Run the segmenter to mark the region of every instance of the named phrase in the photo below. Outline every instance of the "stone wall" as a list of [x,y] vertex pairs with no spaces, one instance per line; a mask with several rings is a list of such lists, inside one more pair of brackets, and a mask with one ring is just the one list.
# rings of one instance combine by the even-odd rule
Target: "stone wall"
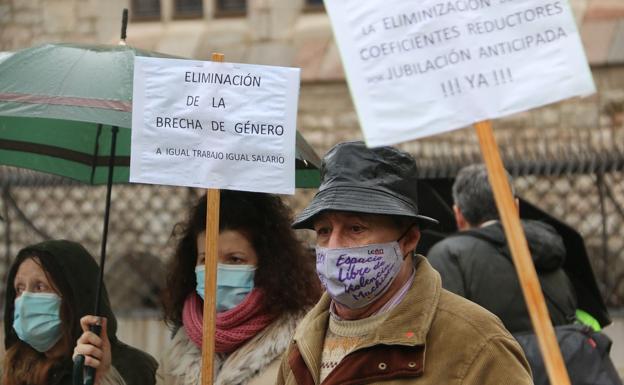
[[[248,0],[247,16],[231,18],[218,18],[215,11],[215,0],[203,0],[203,14],[199,17],[177,19],[173,13],[174,0],[160,0],[161,16],[156,20],[144,21],[131,19],[128,31],[128,41],[138,47],[191,58],[208,58],[212,50],[219,50],[225,52],[229,61],[283,65],[295,65],[303,68],[303,79],[344,79],[327,14],[320,9],[311,12],[304,0]],[[0,4],[0,50],[14,50],[46,42],[61,42],[116,43],[119,38],[121,10],[130,6],[130,0],[3,0]],[[570,0],[577,22],[582,26],[587,16],[618,17],[617,12],[604,12],[605,6],[620,9],[616,0]],[[595,29],[606,28],[601,23],[590,26]],[[591,40],[586,43],[591,49],[595,46]]]
[[0,2],[0,50],[14,50],[38,44],[50,42],[94,42],[97,35],[96,29],[97,13],[94,5],[97,1],[77,0],[14,0]]
[[[587,98],[577,98],[499,119],[494,122],[495,134],[504,153],[511,157],[521,157],[524,151],[527,155],[538,153],[555,156],[567,152],[587,150],[594,148],[607,149],[621,147],[624,142],[624,67],[593,68],[593,73],[598,93]],[[347,85],[343,82],[307,82],[302,85],[298,113],[298,128],[321,155],[338,142],[362,138],[359,124]],[[478,158],[478,143],[473,130],[468,128],[453,132],[406,143],[399,146],[419,157],[426,159],[436,159],[440,157],[453,157],[468,153]]]

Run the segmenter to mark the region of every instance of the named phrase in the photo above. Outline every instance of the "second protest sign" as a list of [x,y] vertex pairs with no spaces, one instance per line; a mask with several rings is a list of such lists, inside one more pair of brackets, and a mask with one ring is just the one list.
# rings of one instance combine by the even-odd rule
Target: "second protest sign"
[[345,0],[325,0],[345,67],[350,88],[368,146],[388,145],[437,134],[488,119],[497,118],[575,96],[592,94],[595,89],[570,7],[565,0]]

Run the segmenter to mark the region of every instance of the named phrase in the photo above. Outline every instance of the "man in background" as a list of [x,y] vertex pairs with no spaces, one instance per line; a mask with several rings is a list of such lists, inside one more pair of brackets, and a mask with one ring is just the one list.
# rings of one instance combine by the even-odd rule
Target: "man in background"
[[[487,175],[487,170],[483,164],[466,166],[459,172],[453,185],[454,213],[459,232],[441,241],[432,247],[428,254],[428,259],[432,266],[441,274],[443,287],[480,305],[499,317],[507,329],[512,333],[530,331],[532,328],[527,308],[501,223]],[[569,324],[574,320],[576,307],[576,295],[573,287],[562,267],[565,260],[566,250],[561,237],[552,226],[539,221],[523,220],[522,223],[553,325]]]

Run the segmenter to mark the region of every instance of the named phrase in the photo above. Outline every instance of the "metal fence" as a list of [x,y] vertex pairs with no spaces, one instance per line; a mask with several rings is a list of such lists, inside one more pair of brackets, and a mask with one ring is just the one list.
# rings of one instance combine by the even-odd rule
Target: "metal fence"
[[611,173],[579,174],[540,177],[534,176],[525,176],[516,180],[516,187],[520,195],[574,228],[584,237],[588,253],[602,294],[609,307],[624,307],[624,172],[611,172]]
[[[191,201],[195,200],[200,190],[159,186],[137,185],[113,186],[105,277],[106,284],[115,311],[124,314],[159,308],[159,292],[164,280],[164,263],[172,252],[171,234],[174,225],[183,220]],[[0,275],[6,282],[6,274],[12,260],[20,249],[27,245],[47,239],[70,239],[82,243],[98,261],[102,234],[105,188],[86,186],[34,173],[3,168],[4,172],[12,172],[11,183],[3,185],[0,214],[4,219],[0,224],[0,241],[2,246]]]
[[[114,309],[120,314],[157,310],[159,306],[159,293],[164,281],[164,263],[171,254],[173,242],[171,235],[173,226],[184,218],[187,209],[202,191],[195,189],[140,185],[118,185],[113,188],[108,251],[105,279]],[[520,175],[514,181],[519,195],[575,228],[584,236],[599,286],[609,307],[624,307],[624,172],[613,171],[606,173],[560,173],[556,175]],[[82,243],[94,256],[98,256],[102,229],[105,188],[85,186],[34,173],[1,168],[5,176],[9,173],[12,177],[3,179],[0,213],[4,219],[0,224],[0,273],[6,283],[6,270],[19,249],[29,244],[51,238],[68,238]],[[303,191],[288,201],[295,211],[300,210],[310,198],[311,191]]]

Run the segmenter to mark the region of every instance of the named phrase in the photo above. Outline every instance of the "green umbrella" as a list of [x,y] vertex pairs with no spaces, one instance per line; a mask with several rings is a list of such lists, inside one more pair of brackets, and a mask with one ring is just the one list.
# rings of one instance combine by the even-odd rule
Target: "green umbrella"
[[[135,56],[166,57],[166,55],[141,50],[125,45],[44,44],[0,57],[0,164],[32,169],[67,177],[91,184],[107,184],[107,190],[100,264],[101,274],[98,284],[94,315],[99,313],[99,308],[102,274],[105,260],[111,188],[113,182],[129,182],[130,138],[134,60]],[[296,142],[296,187],[316,187],[319,183],[319,158],[298,132]],[[82,364],[78,363],[74,379],[82,383]],[[93,381],[92,369],[86,382]],[[122,39],[125,39],[125,25],[122,29]]]
[[114,46],[48,44],[19,51],[0,63],[0,159],[3,164],[33,169],[68,177],[91,184],[106,184],[108,158],[111,148],[111,126],[121,127],[118,138],[115,162],[114,182],[127,182],[130,147],[130,134],[133,64],[135,56],[163,56],[122,45]]
[[[93,184],[107,183],[103,231],[100,259],[100,275],[97,283],[94,315],[99,314],[109,219],[111,188],[113,182],[127,182],[130,146],[131,108],[134,56],[164,56],[160,54],[135,49],[124,44],[114,46],[90,45],[47,44],[18,51],[0,62],[0,163],[56,174]],[[82,372],[84,357],[80,356],[77,361],[75,383],[83,383]],[[84,384],[93,384],[94,368],[87,368]],[[99,327],[95,326],[91,329],[99,335]]]
[[[0,164],[4,164],[56,174],[92,184],[108,184],[102,255],[105,253],[107,222],[109,207],[110,185],[115,182],[129,182],[130,138],[134,60],[135,56],[166,57],[162,54],[140,50],[123,44],[114,45],[46,44],[4,55],[0,63]],[[319,183],[319,169],[320,159],[298,132],[296,138],[296,187],[316,187]]]
[[[120,129],[118,133],[113,182],[129,182],[130,137],[134,56],[166,57],[166,55],[140,50],[124,45],[109,46],[102,45],[47,44],[15,52],[0,63],[0,163],[56,174],[92,184],[103,184],[107,182],[107,170],[112,138],[111,127],[116,126]],[[319,182],[318,167],[321,161],[301,135],[297,132],[296,159],[296,187],[317,187]]]

